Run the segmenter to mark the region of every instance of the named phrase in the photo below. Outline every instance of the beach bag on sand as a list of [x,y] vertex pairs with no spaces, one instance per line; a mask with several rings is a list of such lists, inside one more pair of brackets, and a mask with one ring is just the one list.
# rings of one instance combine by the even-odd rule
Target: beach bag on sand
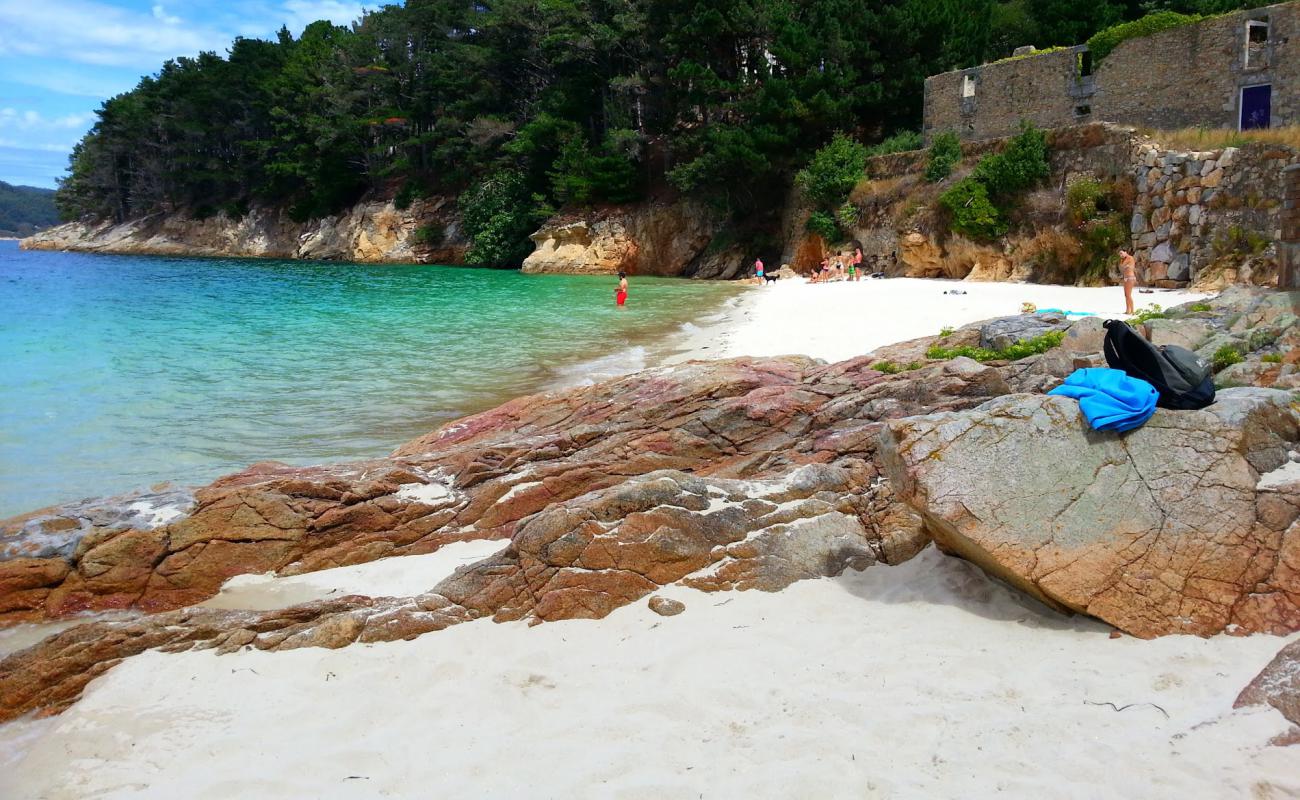
[[1206,407],[1215,401],[1215,393],[1211,365],[1187,349],[1173,345],[1155,346],[1121,320],[1108,320],[1103,323],[1105,328],[1104,353],[1108,365],[1113,369],[1122,370],[1131,377],[1146,381],[1155,387],[1159,396],[1157,405],[1162,408],[1178,410],[1194,410]]

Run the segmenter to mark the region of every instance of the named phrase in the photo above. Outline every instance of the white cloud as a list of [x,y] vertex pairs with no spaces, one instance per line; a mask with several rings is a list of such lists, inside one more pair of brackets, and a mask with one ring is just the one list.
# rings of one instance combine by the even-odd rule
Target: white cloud
[[0,128],[12,128],[26,130],[39,128],[44,129],[83,129],[89,126],[95,115],[91,113],[71,114],[55,118],[46,118],[36,111],[32,110],[26,110],[20,111],[11,107],[0,108]]
[[167,14],[165,7],[161,4],[156,4],[152,6],[152,14],[154,18],[168,25],[177,25],[181,24],[183,20],[179,17]]

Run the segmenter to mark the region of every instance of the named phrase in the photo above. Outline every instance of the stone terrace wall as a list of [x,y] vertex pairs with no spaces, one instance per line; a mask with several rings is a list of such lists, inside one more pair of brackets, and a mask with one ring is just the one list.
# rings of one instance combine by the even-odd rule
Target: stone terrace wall
[[[1238,128],[1241,87],[1271,83],[1273,125],[1295,122],[1300,114],[1300,54],[1294,52],[1300,38],[1300,4],[1288,3],[1229,15],[1124,42],[1098,64],[1093,112],[1099,119],[1149,127],[1171,129],[1197,126]],[[1270,25],[1269,43],[1251,55],[1249,68],[1246,64],[1246,21],[1266,18]]]
[[1257,143],[1206,152],[1182,152],[1162,149],[1158,143],[1143,139],[1134,142],[1132,168],[1138,192],[1131,224],[1135,255],[1149,285],[1176,285],[1197,280],[1198,272],[1223,255],[1253,256],[1268,260],[1277,259],[1277,242],[1282,237],[1283,170],[1290,165],[1300,164],[1300,153],[1291,148]]
[[[1077,47],[1055,52],[1018,58],[931,77],[925,82],[924,101],[924,133],[928,139],[934,132],[953,131],[965,139],[985,139],[1009,136],[1015,133],[1021,120],[1029,120],[1040,127],[1053,128],[1089,121],[1087,115],[1076,114],[1077,98],[1088,93],[1087,83],[1078,79],[1077,54],[1087,48]],[[975,96],[962,98],[962,89],[965,76],[972,76],[975,84]]]

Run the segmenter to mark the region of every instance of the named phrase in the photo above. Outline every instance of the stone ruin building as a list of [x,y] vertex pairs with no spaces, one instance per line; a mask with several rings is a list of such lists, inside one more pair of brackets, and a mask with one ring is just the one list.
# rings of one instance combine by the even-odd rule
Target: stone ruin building
[[1023,119],[1042,127],[1053,128],[1098,121],[1161,129],[1196,127],[1250,129],[1300,123],[1300,38],[1292,45],[1290,39],[1300,35],[1300,3],[1292,2],[1226,15],[1123,42],[1097,64],[1084,45],[1037,53],[1031,50],[1001,61],[929,77],[925,83],[924,130],[927,138],[940,131],[953,131],[965,139],[988,139],[1014,134]]
[[[1098,62],[1084,45],[1039,52],[1024,47],[1008,59],[933,76],[925,82],[923,131],[927,139],[949,130],[968,142],[1014,135],[1025,119],[1042,128],[1063,128],[1097,122],[1155,129],[1202,128],[1248,130],[1300,124],[1300,37],[1300,2],[1290,2],[1220,16],[1123,42]],[[1281,287],[1300,288],[1300,174],[1294,149],[1282,147],[1238,153],[1236,148],[1204,153],[1167,153],[1152,147],[1133,148],[1129,170],[1137,186],[1139,203],[1132,218],[1132,245],[1148,281],[1160,285],[1186,285],[1220,247],[1224,234],[1265,237],[1277,262]],[[1249,209],[1230,209],[1221,194],[1247,197]]]

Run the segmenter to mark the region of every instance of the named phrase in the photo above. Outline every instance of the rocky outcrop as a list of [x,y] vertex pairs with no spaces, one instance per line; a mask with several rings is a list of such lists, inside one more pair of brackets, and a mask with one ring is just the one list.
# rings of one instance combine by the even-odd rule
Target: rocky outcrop
[[928,532],[943,549],[962,556],[1055,607],[1090,614],[1142,638],[1174,633],[1264,632],[1288,633],[1300,626],[1300,479],[1271,474],[1288,464],[1288,453],[1300,438],[1300,419],[1287,392],[1238,388],[1223,392],[1217,403],[1198,413],[1160,411],[1142,428],[1124,436],[1091,432],[1073,399],[1027,395],[1009,395],[967,412],[925,416],[891,422],[884,438],[884,460],[899,495],[924,518]]
[[339,215],[301,223],[292,221],[285,211],[255,207],[239,219],[220,212],[201,220],[182,213],[157,214],[124,222],[69,222],[23,240],[20,247],[31,250],[62,250],[124,254],[256,257],[291,259],[340,260],[367,263],[463,263],[466,244],[459,229],[459,217],[451,200],[439,198],[415,201],[405,210],[396,209],[392,201],[368,200]]
[[731,278],[741,275],[744,254],[734,247],[721,248],[714,252],[708,250],[720,226],[716,215],[700,204],[688,201],[648,203],[592,209],[579,216],[577,212],[568,212],[550,220],[532,236],[536,249],[522,262],[525,273],[611,274],[622,270],[630,274],[713,278]]
[[[872,357],[829,366],[805,358],[743,359],[649,371],[595,386],[521,399],[449,425],[398,450],[393,458],[315,467],[262,464],[220,480],[146,517],[124,516],[119,510],[146,501],[132,497],[87,506],[78,504],[31,515],[0,525],[0,622],[57,617],[84,610],[135,608],[156,612],[202,601],[234,574],[272,571],[297,573],[396,555],[429,552],[449,542],[470,538],[510,539],[523,519],[557,505],[666,468],[721,478],[782,478],[803,464],[837,463],[852,479],[842,494],[864,493],[880,473],[869,463],[880,421],[932,409],[967,408],[1010,389],[997,370],[964,360],[892,376],[871,369]],[[757,539],[740,548],[765,552],[768,558],[808,564],[812,556],[781,548],[786,543]],[[915,525],[886,503],[870,515],[869,526]],[[724,568],[713,580],[734,585],[771,584],[738,568]]]

